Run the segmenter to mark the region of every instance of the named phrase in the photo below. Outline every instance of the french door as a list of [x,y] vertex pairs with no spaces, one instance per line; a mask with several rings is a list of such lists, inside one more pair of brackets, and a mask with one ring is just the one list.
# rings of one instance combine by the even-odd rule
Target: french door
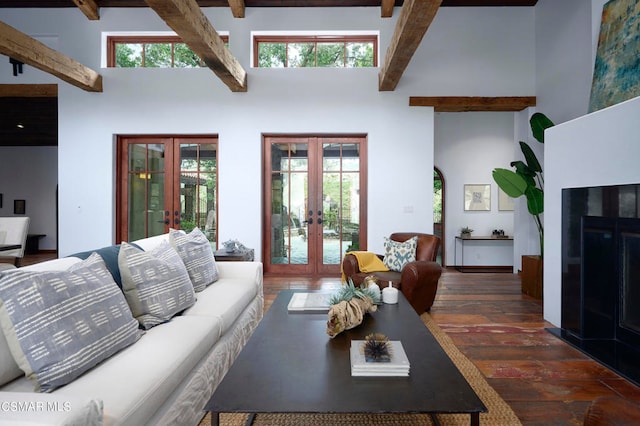
[[118,166],[117,171],[118,186],[116,224],[116,242],[135,240],[165,233],[171,228],[189,231],[195,227],[199,227],[216,248],[217,158],[217,136],[186,136],[182,137],[168,136],[119,136],[117,143]]
[[364,250],[366,242],[366,136],[264,136],[264,211],[263,262],[266,273],[327,275],[340,273],[340,264],[346,250]]

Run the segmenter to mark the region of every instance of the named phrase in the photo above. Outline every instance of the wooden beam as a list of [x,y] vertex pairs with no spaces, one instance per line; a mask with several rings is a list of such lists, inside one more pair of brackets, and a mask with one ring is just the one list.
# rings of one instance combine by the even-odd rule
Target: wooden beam
[[245,16],[245,5],[244,0],[228,0],[232,13],[235,18],[244,18]]
[[409,106],[425,106],[434,107],[435,112],[458,112],[481,111],[520,111],[528,107],[536,106],[536,96],[520,97],[469,97],[455,96],[433,97],[422,97],[412,96],[409,100]]
[[0,97],[57,97],[58,93],[58,84],[0,84]]
[[42,43],[0,21],[0,53],[53,75],[81,89],[92,92],[102,92],[102,77],[95,71],[67,56],[48,47]]
[[393,11],[395,4],[395,0],[381,0],[381,17],[384,18],[392,17],[393,15]]
[[385,62],[379,74],[379,91],[391,91],[395,89],[407,66],[439,9],[442,0],[405,0],[401,9],[392,39],[385,56]]
[[233,92],[247,92],[247,76],[245,71],[236,59],[227,48],[208,19],[203,13],[195,0],[145,0],[148,5],[158,14],[207,65]]
[[99,13],[99,7],[95,1],[96,0],[72,0],[76,5],[88,19],[93,20],[100,20]]

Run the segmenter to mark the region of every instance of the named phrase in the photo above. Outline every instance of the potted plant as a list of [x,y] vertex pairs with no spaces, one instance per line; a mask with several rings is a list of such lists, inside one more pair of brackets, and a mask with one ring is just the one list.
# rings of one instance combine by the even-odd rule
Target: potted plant
[[[520,141],[520,147],[526,161],[514,161],[509,164],[515,169],[495,168],[492,174],[495,182],[506,194],[513,198],[517,198],[524,195],[527,200],[527,207],[535,222],[539,233],[540,255],[533,258],[538,258],[537,264],[531,260],[532,256],[523,256],[523,292],[538,298],[542,298],[542,264],[544,245],[544,229],[540,216],[544,210],[544,180],[542,168],[534,152],[527,143]],[[529,120],[533,136],[539,143],[544,143],[544,131],[548,128],[553,127],[554,123],[545,115],[541,113],[534,113]],[[536,280],[536,283],[529,283],[528,280]],[[528,270],[535,267],[533,272]]]
[[470,228],[466,226],[462,228],[460,234],[461,238],[465,238],[466,239],[471,237],[471,233],[473,232],[473,229]]

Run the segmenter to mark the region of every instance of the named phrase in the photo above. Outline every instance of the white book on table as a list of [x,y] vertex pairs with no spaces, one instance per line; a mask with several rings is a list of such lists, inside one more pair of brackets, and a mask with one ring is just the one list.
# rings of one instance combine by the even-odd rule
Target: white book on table
[[331,297],[331,293],[307,293],[299,292],[293,294],[288,305],[288,312],[328,312],[331,306],[330,301]]
[[351,370],[352,376],[408,376],[410,369],[410,363],[400,341],[390,341],[391,348],[390,353],[392,359],[388,362],[370,362],[366,361],[363,349],[364,340],[353,340],[351,343],[350,353],[351,361]]

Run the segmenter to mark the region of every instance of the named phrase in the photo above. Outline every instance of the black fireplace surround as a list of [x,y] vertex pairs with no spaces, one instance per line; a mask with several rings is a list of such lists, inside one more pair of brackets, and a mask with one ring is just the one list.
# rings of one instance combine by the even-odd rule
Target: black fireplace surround
[[561,327],[549,331],[636,384],[640,385],[640,184],[564,189],[562,195],[562,307]]

